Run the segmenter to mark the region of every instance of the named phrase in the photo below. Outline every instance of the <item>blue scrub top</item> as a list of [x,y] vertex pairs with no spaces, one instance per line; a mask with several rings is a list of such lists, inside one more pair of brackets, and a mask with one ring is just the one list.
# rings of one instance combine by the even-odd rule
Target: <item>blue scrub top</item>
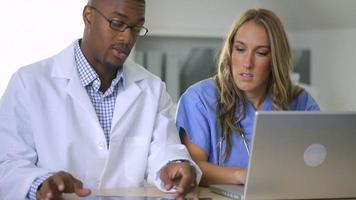
[[[221,133],[216,116],[217,95],[218,94],[215,82],[213,79],[206,79],[191,86],[187,90],[181,97],[179,101],[176,119],[177,130],[184,129],[192,143],[200,147],[208,156],[208,161],[211,163],[218,164],[218,157],[219,151],[218,144],[220,140]],[[246,168],[248,164],[248,157],[247,150],[241,137],[236,134],[233,134],[232,141],[232,150],[229,159],[223,161],[223,166],[239,167]],[[290,103],[290,110],[311,111],[319,111],[320,109],[317,103],[304,89],[297,98]],[[245,118],[241,120],[241,125],[245,133],[249,145],[252,138],[252,134],[256,111],[252,104],[248,102],[247,105],[247,112]],[[272,111],[272,104],[269,96],[267,96],[262,103],[261,110],[266,111]],[[225,143],[222,146],[223,153],[225,150]]]

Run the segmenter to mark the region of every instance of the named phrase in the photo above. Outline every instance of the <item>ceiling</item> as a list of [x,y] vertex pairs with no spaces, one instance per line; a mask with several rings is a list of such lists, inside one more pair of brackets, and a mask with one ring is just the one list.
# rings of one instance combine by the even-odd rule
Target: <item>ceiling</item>
[[356,0],[260,0],[259,3],[262,7],[268,8],[276,12],[280,17],[285,25],[287,30],[292,31],[302,31],[316,29],[340,29],[356,28]]

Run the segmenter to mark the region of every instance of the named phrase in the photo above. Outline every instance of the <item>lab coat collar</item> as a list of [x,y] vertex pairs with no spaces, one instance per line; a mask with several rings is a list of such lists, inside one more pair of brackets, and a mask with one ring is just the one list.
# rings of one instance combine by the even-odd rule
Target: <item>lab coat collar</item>
[[[95,110],[89,97],[84,87],[82,86],[76,67],[74,52],[74,43],[73,43],[57,55],[53,57],[53,63],[52,78],[67,79],[68,83],[66,89],[67,93],[85,110],[87,111],[92,120],[94,120],[99,127],[100,125]],[[125,62],[123,68],[124,83],[123,84],[123,90],[120,91],[116,100],[112,123],[111,132],[115,132],[116,126],[131,106],[141,94],[142,90],[139,85],[138,82],[150,76],[150,73],[141,66],[135,63],[135,62],[128,58]]]

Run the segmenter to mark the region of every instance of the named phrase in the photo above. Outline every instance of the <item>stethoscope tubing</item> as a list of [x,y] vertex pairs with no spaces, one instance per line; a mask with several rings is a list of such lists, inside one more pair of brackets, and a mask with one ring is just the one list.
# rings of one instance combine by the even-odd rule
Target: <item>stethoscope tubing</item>
[[[218,160],[218,165],[221,166],[222,166],[223,163],[222,158],[222,151],[223,143],[225,139],[224,135],[223,134],[222,132],[221,135],[219,139],[218,146],[218,156],[217,154]],[[243,141],[248,157],[250,157],[250,151],[247,140],[245,132],[240,123],[238,123],[238,127],[241,131],[241,137]]]

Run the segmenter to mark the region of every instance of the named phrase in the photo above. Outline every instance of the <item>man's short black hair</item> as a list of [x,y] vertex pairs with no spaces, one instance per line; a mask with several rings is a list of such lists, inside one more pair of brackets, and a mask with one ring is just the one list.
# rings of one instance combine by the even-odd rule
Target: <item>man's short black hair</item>
[[[144,3],[145,5],[145,0],[136,0],[137,2]],[[88,5],[91,5],[93,1],[94,0],[88,0]]]

